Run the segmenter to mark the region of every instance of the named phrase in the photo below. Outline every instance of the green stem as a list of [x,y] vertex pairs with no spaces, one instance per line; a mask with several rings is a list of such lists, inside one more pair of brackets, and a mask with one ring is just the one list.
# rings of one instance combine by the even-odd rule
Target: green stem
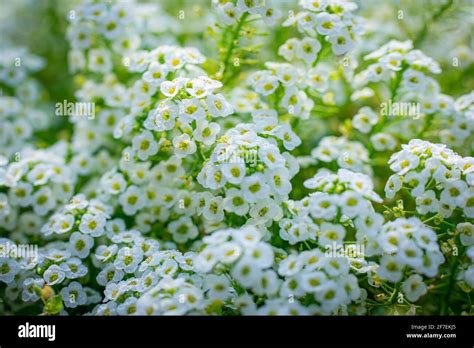
[[226,55],[224,59],[224,65],[222,73],[222,80],[224,83],[226,75],[226,74],[228,70],[230,61],[232,54],[235,49],[237,45],[236,42],[238,38],[240,32],[249,14],[250,13],[244,13],[240,19],[239,20],[236,27],[233,32],[228,46],[226,51]]
[[450,273],[449,284],[443,301],[441,306],[440,315],[446,315],[449,305],[449,303],[451,295],[455,281],[457,273],[457,269],[459,258],[460,260],[461,255],[460,255],[456,257],[451,266]]
[[412,41],[414,41],[414,45],[415,47],[420,45],[420,44],[425,38],[428,32],[428,28],[429,24],[436,22],[453,4],[455,0],[448,0],[445,4],[440,7],[432,16],[431,19],[425,20],[424,23],[425,23],[422,29],[415,39]]

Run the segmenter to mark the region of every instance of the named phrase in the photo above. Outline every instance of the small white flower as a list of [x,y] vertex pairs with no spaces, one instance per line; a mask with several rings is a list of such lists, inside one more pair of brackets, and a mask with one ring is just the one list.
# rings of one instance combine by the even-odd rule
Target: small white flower
[[331,245],[334,243],[342,243],[344,238],[346,234],[345,228],[343,226],[325,222],[321,224],[320,229],[318,242],[322,245]]
[[249,204],[246,202],[244,197],[241,191],[235,188],[230,188],[232,189],[227,190],[223,202],[223,208],[227,211],[232,212],[240,216],[244,215],[248,212],[249,208]]
[[154,155],[158,152],[158,145],[150,131],[144,131],[133,138],[132,145],[133,150],[135,151],[139,159],[143,161]]
[[214,143],[217,135],[220,130],[220,126],[215,122],[210,123],[205,120],[198,120],[196,124],[196,128],[193,133],[194,139],[203,143],[208,146]]
[[87,296],[81,284],[74,281],[69,284],[68,286],[61,289],[61,295],[65,306],[69,308],[75,308],[81,305],[85,305],[87,300]]
[[193,142],[188,134],[183,134],[179,136],[178,136],[173,139],[173,143],[175,151],[174,152],[177,157],[184,157],[192,154],[196,152],[196,144]]
[[133,215],[145,205],[145,198],[142,191],[136,186],[132,186],[128,187],[126,191],[119,196],[119,201],[124,211],[128,215]]
[[354,42],[351,38],[347,30],[343,29],[337,29],[328,36],[328,40],[332,45],[332,50],[335,55],[343,55],[351,51],[354,46]]
[[102,49],[93,49],[89,51],[88,58],[88,67],[90,71],[100,73],[109,73],[112,68],[112,63],[109,51]]
[[53,285],[61,283],[65,278],[65,274],[61,269],[60,267],[54,264],[53,264],[44,272],[43,277],[45,281],[48,285]]
[[226,101],[225,97],[221,94],[209,94],[206,99],[206,106],[207,104],[209,114],[214,117],[226,117],[234,112],[232,105]]
[[94,244],[94,240],[91,236],[82,234],[78,232],[71,233],[69,240],[69,245],[68,249],[71,253],[71,254],[76,256],[82,259],[87,257],[89,255],[90,251]]
[[82,216],[81,221],[79,226],[79,230],[83,233],[92,235],[94,237],[98,237],[104,234],[106,221],[105,216],[97,214],[91,214],[87,213]]
[[296,55],[302,59],[308,64],[312,64],[315,61],[318,54],[321,49],[321,45],[319,41],[311,38],[307,37],[303,39],[297,47],[296,51]]
[[423,281],[422,277],[418,274],[414,274],[405,280],[402,284],[402,288],[404,293],[406,297],[409,301],[414,302],[418,300],[422,296],[427,293],[427,288]]
[[189,240],[197,237],[199,232],[197,228],[189,217],[184,216],[179,219],[171,222],[168,226],[168,228],[173,237],[174,240],[179,243],[184,243]]
[[204,120],[206,115],[205,110],[200,100],[196,98],[192,98],[190,99],[184,99],[179,105],[179,116],[182,121],[186,123],[190,123],[194,120]]
[[260,173],[255,173],[250,176],[243,179],[241,186],[243,194],[245,198],[248,202],[255,202],[268,195],[270,190],[269,186],[266,184],[265,177]]

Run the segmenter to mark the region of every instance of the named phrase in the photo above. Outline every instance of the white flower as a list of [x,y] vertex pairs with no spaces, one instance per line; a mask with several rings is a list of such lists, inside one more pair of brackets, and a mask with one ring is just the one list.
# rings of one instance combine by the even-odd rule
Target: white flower
[[97,214],[91,214],[87,213],[82,216],[81,221],[79,226],[79,230],[83,233],[92,235],[94,237],[98,237],[104,234],[106,221],[105,216]]
[[319,239],[318,240],[319,244],[323,246],[327,245],[331,245],[335,242],[336,243],[342,243],[346,233],[345,229],[343,226],[325,222],[320,225]]
[[201,272],[208,272],[215,266],[218,261],[218,256],[219,254],[217,249],[215,248],[210,247],[206,247],[203,251],[199,253],[195,260],[195,269]]
[[[330,14],[326,12],[321,12],[323,13],[318,13],[315,17],[316,25],[317,25],[316,29],[318,33],[325,36],[333,33],[338,29],[340,28],[340,20],[338,16],[334,14]],[[318,5],[321,6],[321,4]]]
[[189,217],[184,216],[176,220],[171,222],[168,226],[168,228],[173,237],[174,240],[179,243],[184,243],[189,240],[197,237],[199,232],[197,228]]
[[134,34],[126,34],[121,36],[114,40],[112,47],[114,51],[124,56],[129,55],[136,51],[140,44],[140,38],[138,35]]
[[144,127],[149,130],[164,131],[173,129],[175,125],[176,121],[176,117],[178,113],[178,107],[173,103],[167,102],[161,104],[155,109],[150,111],[147,118],[144,123]]
[[224,177],[221,167],[222,166],[208,166],[204,168],[202,172],[206,171],[205,172],[205,182],[204,186],[211,189],[217,189],[224,186],[226,183],[226,177]]
[[192,154],[196,152],[196,144],[193,142],[188,134],[183,134],[179,136],[177,136],[173,139],[173,143],[175,151],[174,150],[175,155],[181,158]]
[[295,38],[290,38],[292,39],[287,40],[284,44],[280,46],[278,50],[278,54],[283,57],[288,61],[290,61],[294,59],[296,54],[296,50],[300,44],[299,40]]
[[258,151],[259,159],[263,161],[267,166],[268,168],[273,169],[284,167],[285,163],[285,159],[280,153],[277,147],[273,145],[264,143],[260,147]]
[[246,168],[244,163],[238,163],[231,162],[229,163],[225,163],[221,166],[222,170],[222,173],[227,181],[230,183],[235,184],[240,184],[245,176],[246,172]]
[[225,97],[221,94],[209,94],[206,99],[206,106],[207,104],[209,114],[214,117],[226,117],[234,112],[232,105],[226,101]]
[[332,50],[335,55],[343,55],[351,51],[354,46],[354,42],[351,38],[347,30],[343,29],[337,29],[328,36],[328,40],[332,45]]
[[172,81],[165,81],[160,84],[160,90],[162,94],[169,98],[175,97],[177,93],[178,93],[182,86],[179,80],[174,80]]
[[403,77],[403,81],[402,83],[405,88],[409,91],[417,92],[418,91],[423,91],[426,85],[427,81],[426,82],[426,77],[422,72],[412,69],[408,69],[404,72]]
[[466,246],[469,246],[474,245],[474,225],[468,222],[463,222],[465,223],[461,223],[457,224],[456,229],[459,233],[460,239],[462,244]]
[[277,275],[277,273],[273,270],[269,269],[261,273],[259,278],[256,283],[253,287],[254,292],[259,295],[274,295],[278,291],[280,283],[281,282]]
[[321,307],[324,312],[328,314],[334,311],[338,307],[346,300],[347,296],[344,290],[334,281],[330,280],[323,285],[315,295],[316,300],[321,303]]
[[71,253],[71,254],[76,256],[82,259],[88,256],[92,247],[94,243],[94,239],[91,236],[82,234],[78,232],[71,233],[69,240],[69,245],[68,249]]
[[370,132],[373,126],[377,123],[378,119],[378,115],[369,107],[364,107],[359,110],[359,111],[354,117],[352,123],[354,127],[355,128],[361,132],[366,134]]
[[299,5],[306,9],[315,12],[320,12],[325,10],[328,5],[328,0],[320,0],[316,1],[312,0],[301,0]]
[[18,206],[24,207],[30,205],[32,200],[32,194],[33,188],[31,184],[24,182],[19,182],[16,186],[12,187],[9,192],[9,200],[12,205],[20,205]]
[[28,180],[29,181],[35,186],[43,185],[46,184],[52,175],[53,174],[51,166],[50,166],[46,164],[38,164],[29,172],[27,176]]
[[328,87],[329,78],[329,74],[327,71],[317,67],[318,68],[313,68],[308,71],[308,85],[312,88],[321,93],[326,91]]
[[55,208],[56,204],[53,193],[49,187],[43,187],[36,191],[33,195],[32,203],[34,212],[40,216],[46,215],[47,213]]
[[409,172],[405,175],[403,180],[406,185],[410,188],[411,192],[411,194],[415,197],[422,195],[425,191],[425,186],[429,178],[429,171],[425,170],[424,170],[420,172],[411,171]]
[[223,208],[227,211],[232,212],[240,216],[244,215],[248,212],[249,208],[249,204],[246,202],[244,197],[241,191],[235,188],[230,188],[232,189],[227,190],[223,202]]
[[[20,271],[20,267],[17,261],[14,260],[8,257],[0,257],[0,281],[2,281],[7,284],[11,283],[14,279],[14,278]],[[61,281],[62,279],[58,280]]]
[[124,211],[128,215],[133,215],[145,205],[145,198],[142,191],[136,186],[133,185],[128,187],[126,191],[119,196],[119,201]]
[[281,209],[275,202],[275,201],[269,198],[265,198],[267,199],[262,199],[256,202],[256,204],[251,207],[249,212],[250,216],[256,220],[256,221],[260,221],[264,222],[269,220],[276,219],[281,215]]
[[43,273],[43,277],[45,281],[48,285],[53,285],[61,283],[65,278],[65,274],[58,265],[53,264]]
[[255,91],[264,96],[267,96],[273,94],[278,87],[279,85],[279,81],[277,77],[269,74],[264,74],[256,81],[255,90]]
[[75,219],[73,215],[69,214],[56,214],[51,218],[55,220],[53,228],[54,232],[61,234],[65,233],[69,231],[74,227]]
[[321,45],[319,41],[311,38],[307,37],[303,39],[297,47],[296,51],[296,55],[302,59],[308,64],[310,64],[314,62],[315,61],[318,54],[321,49]]
[[402,284],[402,288],[404,293],[406,297],[409,301],[414,302],[418,300],[422,296],[427,293],[427,288],[423,281],[422,277],[418,274],[414,274],[405,280]]
[[467,184],[463,181],[457,181],[455,182],[451,182],[446,184],[444,189],[441,193],[440,198],[440,202],[452,206],[462,206],[463,201],[466,194],[468,194],[468,188]]
[[235,232],[233,236],[234,239],[245,247],[245,248],[250,247],[256,244],[261,238],[261,234],[259,230],[253,226],[252,225],[248,225]]
[[395,283],[401,280],[402,276],[402,272],[401,268],[403,267],[396,258],[389,256],[383,256],[381,260],[380,265],[377,272],[379,276],[383,279],[388,280]]
[[210,274],[205,276],[204,281],[204,288],[207,292],[207,296],[211,299],[218,299],[225,300],[231,297],[231,285],[229,280],[223,275],[218,275]]
[[242,13],[242,10],[238,7],[236,7],[232,2],[228,2],[221,6],[217,6],[217,12],[219,16],[226,25],[231,25],[235,23],[240,17]]
[[463,209],[464,215],[470,218],[474,218],[474,187],[468,187],[470,188],[466,190],[463,195],[462,201],[460,205]]
[[385,133],[378,133],[373,135],[372,135],[370,139],[372,144],[375,149],[375,150],[380,151],[392,150],[396,148],[397,143],[395,139],[391,134]]
[[360,214],[366,214],[368,207],[367,202],[359,193],[347,191],[342,194],[340,198],[341,202],[341,206],[343,214],[351,218],[353,218]]
[[117,269],[122,270],[127,273],[133,273],[137,268],[139,264],[143,258],[143,252],[141,248],[137,246],[133,246],[132,248],[128,247],[124,247],[119,250],[117,254],[117,257],[114,261],[114,265]]
[[250,287],[257,282],[260,277],[262,272],[260,268],[255,266],[253,260],[249,259],[242,259],[231,269],[231,276],[239,282],[242,286],[246,287]]
[[270,190],[269,186],[265,183],[265,177],[260,173],[255,173],[250,176],[243,179],[241,186],[244,197],[248,202],[255,202],[261,199],[261,197],[265,197],[269,194]]
[[220,126],[215,122],[210,123],[205,120],[198,120],[196,124],[196,128],[193,133],[194,139],[203,143],[206,145],[210,145],[214,143],[217,135],[220,130]]
[[126,189],[126,182],[122,174],[120,173],[113,173],[109,176],[105,176],[101,181],[105,187],[106,191],[109,193],[114,194],[118,194],[122,192]]
[[90,71],[100,73],[109,73],[112,68],[112,63],[109,51],[102,49],[93,49],[89,51],[88,58],[88,67]]
[[419,195],[416,199],[417,210],[420,214],[425,215],[428,213],[437,213],[439,210],[439,202],[434,191],[433,190],[429,190],[422,193],[424,194]]
[[139,159],[143,161],[154,155],[158,152],[158,145],[150,131],[144,131],[138,135],[134,137],[132,143],[133,149],[136,153]]
[[420,162],[420,158],[414,154],[411,153],[403,149],[402,151],[393,155],[392,156],[389,161],[390,167],[391,170],[398,173],[399,175],[403,175],[409,171],[409,170],[417,168]]
[[160,85],[165,79],[170,70],[166,65],[160,64],[157,62],[152,62],[148,67],[147,71],[143,74],[143,80],[156,86]]
[[286,168],[279,168],[274,170],[269,169],[264,172],[266,179],[267,177],[267,182],[270,186],[273,192],[281,196],[286,197],[291,191],[292,186],[291,186],[289,173]]
[[262,17],[267,25],[271,26],[275,25],[277,20],[281,17],[281,12],[278,8],[266,6],[267,7],[259,7],[259,13]]
[[186,123],[190,123],[194,120],[204,120],[206,115],[205,109],[202,105],[200,100],[196,98],[189,99],[184,99],[179,105],[179,116],[182,121]]
[[217,196],[212,198],[207,202],[207,204],[202,213],[205,218],[212,221],[222,221],[224,218],[223,203],[222,205],[223,200],[221,196]]
[[85,305],[87,300],[87,296],[81,284],[75,281],[69,284],[68,286],[61,289],[61,295],[65,306],[69,308],[75,308],[81,305]]
[[328,280],[328,279],[324,272],[320,271],[314,271],[310,272],[306,272],[302,273],[300,277],[302,290],[303,288],[305,292],[314,293],[318,292],[322,287]]

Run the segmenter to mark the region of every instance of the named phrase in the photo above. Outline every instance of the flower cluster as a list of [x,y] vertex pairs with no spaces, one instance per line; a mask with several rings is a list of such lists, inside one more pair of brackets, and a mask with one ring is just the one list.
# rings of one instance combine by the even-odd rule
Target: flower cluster
[[226,25],[232,25],[243,19],[241,17],[252,15],[257,15],[263,19],[268,25],[274,25],[277,20],[281,17],[281,11],[276,7],[271,6],[272,1],[264,0],[237,0],[237,2],[230,0],[212,0],[213,5],[216,10],[218,18]]
[[389,179],[385,187],[385,191],[388,198],[392,198],[401,188],[406,188],[412,197],[416,198],[416,209],[419,214],[424,215],[431,213],[438,214],[446,218],[451,217],[456,210],[460,210],[466,218],[474,218],[474,158],[460,156],[442,144],[433,144],[426,141],[412,140],[407,144],[402,146],[402,150],[392,155],[389,161],[390,167],[395,173]]
[[0,118],[2,121],[0,129],[0,155],[7,157],[13,156],[16,152],[20,151],[25,144],[29,142],[34,133],[45,129],[51,123],[46,116],[45,110],[48,106],[40,102],[43,91],[42,87],[32,75],[44,68],[45,62],[41,57],[31,54],[24,48],[13,48],[3,49],[0,55],[0,89],[2,92],[0,95]]
[[362,143],[355,141],[350,141],[343,137],[327,136],[322,138],[316,147],[311,152],[311,156],[319,162],[330,164],[336,162],[338,167],[359,172],[363,172],[367,174],[371,174],[371,169],[367,162],[369,161],[369,155],[367,150]]
[[[357,7],[356,3],[349,1],[322,1],[300,0],[300,6],[305,10],[291,15],[283,24],[284,26],[297,25],[298,31],[309,37],[299,41],[296,39],[291,39],[285,43],[284,48],[280,48],[279,53],[286,56],[291,56],[291,52],[298,50],[304,51],[304,55],[317,53],[323,44],[330,44],[333,53],[338,56],[347,54],[354,48],[356,36],[362,33],[361,19],[353,14]],[[311,61],[315,60],[315,56]]]
[[317,190],[299,201],[288,201],[288,208],[292,217],[282,219],[279,223],[280,229],[280,237],[293,245],[300,242],[309,241],[315,241],[319,246],[324,247],[343,243],[347,234],[346,228],[354,226],[360,231],[376,231],[383,222],[382,216],[374,211],[370,201],[380,202],[381,198],[373,191],[373,185],[371,179],[366,175],[349,171],[341,168],[336,174],[323,170],[319,171],[314,177],[305,181],[305,187]]
[[[370,231],[364,236],[367,244],[365,251],[369,256],[376,255],[381,255],[380,264],[377,270],[377,274],[381,279],[388,280],[395,283],[400,281],[404,276],[405,271],[409,269],[422,274],[428,277],[436,277],[439,267],[444,261],[444,257],[440,249],[436,239],[436,233],[416,218],[400,218],[393,221],[387,222],[381,228]],[[414,301],[423,294],[420,287],[418,297]],[[414,291],[413,287],[410,291]]]
[[[266,134],[270,134],[281,140],[286,138],[284,129],[259,133],[253,124],[242,124],[230,130],[218,140],[208,162],[204,165],[197,178],[198,182],[205,188],[215,192],[223,191],[224,197],[208,195],[208,199],[203,198],[206,203],[208,219],[221,221],[224,217],[224,210],[238,216],[250,216],[249,221],[260,224],[280,219],[282,213],[279,203],[288,199],[291,188],[290,180],[297,172],[298,166],[294,157],[287,152],[281,152],[275,139],[262,137]],[[287,146],[292,147],[291,141]]]
[[[473,315],[470,298],[474,282],[474,92],[465,89],[473,85],[472,53],[468,52],[468,35],[452,36],[453,23],[463,28],[469,12],[465,3],[449,1],[426,8],[417,2],[396,5],[381,0],[374,6],[346,0],[301,0],[297,2],[260,0],[171,1],[159,4],[137,1],[78,0],[76,5],[57,1],[57,6],[40,6],[36,2],[0,4],[2,41],[0,57],[0,309],[0,314],[57,315],[333,315],[440,314]],[[35,13],[19,27],[8,20],[22,13]],[[448,9],[450,21],[443,20]]]
[[[7,193],[0,193],[2,227],[9,230],[14,230],[17,224],[31,231],[35,231],[41,223],[42,217],[53,211],[58,206],[68,201],[73,195],[76,178],[73,169],[64,160],[65,148],[60,146],[56,149],[52,148],[45,150],[26,150],[18,154],[14,160],[0,168],[0,184],[8,189]],[[32,211],[35,216],[30,215]]]
[[268,70],[258,71],[249,76],[247,83],[254,88],[256,92],[263,96],[272,96],[273,100],[269,100],[270,106],[277,110],[284,107],[288,114],[301,119],[308,119],[311,111],[313,109],[314,103],[302,89],[306,86],[300,83],[302,72],[301,70],[287,63],[265,63]]

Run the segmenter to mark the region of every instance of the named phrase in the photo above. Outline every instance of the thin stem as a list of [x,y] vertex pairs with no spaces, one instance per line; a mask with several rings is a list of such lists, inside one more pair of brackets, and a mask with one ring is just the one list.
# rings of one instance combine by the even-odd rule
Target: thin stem
[[419,45],[425,39],[428,32],[428,27],[430,23],[434,23],[435,22],[453,5],[454,1],[455,0],[448,0],[445,4],[440,7],[432,16],[431,19],[427,20],[424,21],[425,24],[420,32],[414,40],[414,45],[415,47]]
[[246,20],[249,14],[245,12],[239,20],[235,29],[232,34],[231,39],[228,46],[226,51],[226,55],[224,59],[224,65],[222,73],[222,80],[225,81],[225,77],[228,70],[230,61],[232,54],[235,49],[237,45],[236,42],[238,38],[240,31]]

